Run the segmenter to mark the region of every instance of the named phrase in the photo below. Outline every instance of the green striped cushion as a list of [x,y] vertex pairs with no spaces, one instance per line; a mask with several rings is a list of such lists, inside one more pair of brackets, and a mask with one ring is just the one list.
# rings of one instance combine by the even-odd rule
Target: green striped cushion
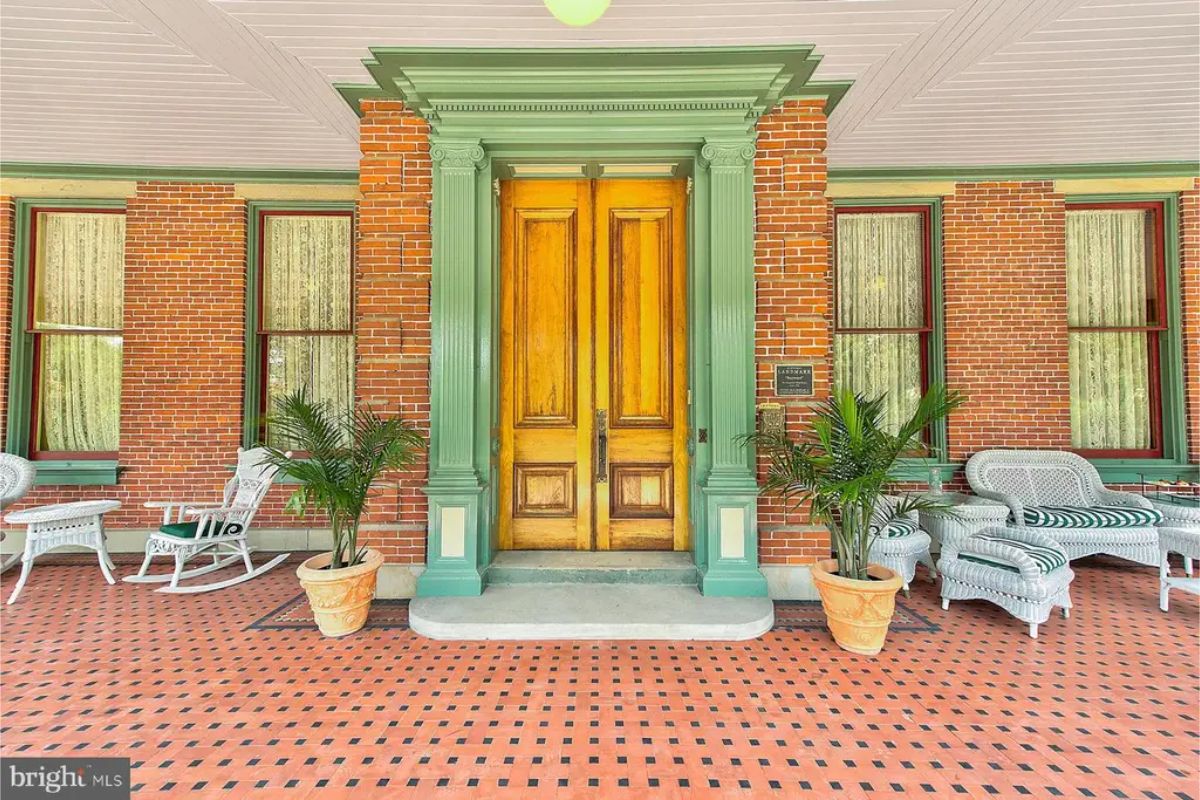
[[912,535],[919,530],[919,526],[917,522],[903,518],[897,518],[890,523],[884,530],[882,534],[882,538],[901,538]]
[[[971,539],[988,541],[1001,543],[1024,552],[1032,559],[1042,574],[1047,574],[1067,564],[1066,555],[1059,549],[1040,546],[1013,539],[985,534],[975,534]],[[1020,573],[1020,568],[1015,564],[1000,557],[986,556],[970,553],[963,553],[958,555],[961,560],[983,564],[1016,573]]]
[[[188,539],[196,538],[198,533],[199,521],[165,524],[158,529],[163,533],[180,538]],[[215,522],[215,531],[210,527],[208,535],[236,535],[242,531],[243,527],[240,523],[223,523]]]
[[1056,506],[1026,507],[1024,511],[1024,520],[1026,525],[1034,527],[1057,528],[1119,528],[1152,525],[1158,524],[1162,519],[1161,513],[1154,509],[1130,506],[1103,505],[1090,507]]

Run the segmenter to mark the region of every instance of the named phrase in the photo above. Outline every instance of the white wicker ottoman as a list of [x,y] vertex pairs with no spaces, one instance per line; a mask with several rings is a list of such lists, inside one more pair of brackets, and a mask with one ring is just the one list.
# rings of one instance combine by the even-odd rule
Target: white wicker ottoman
[[984,599],[998,605],[1019,619],[1029,624],[1029,635],[1036,639],[1039,625],[1047,621],[1054,606],[1062,608],[1063,616],[1068,618],[1071,605],[1069,591],[1074,574],[1069,566],[1066,551],[1051,538],[1035,531],[992,527],[952,543],[945,543],[938,565],[942,575],[942,609],[948,609],[951,600]]

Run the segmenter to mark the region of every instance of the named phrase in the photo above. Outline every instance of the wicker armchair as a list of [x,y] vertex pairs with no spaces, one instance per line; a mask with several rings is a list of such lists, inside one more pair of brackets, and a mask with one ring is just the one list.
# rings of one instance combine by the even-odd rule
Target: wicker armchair
[[1106,489],[1095,468],[1083,457],[1069,452],[1025,450],[991,450],[977,453],[969,459],[966,468],[967,480],[976,494],[1006,504],[1011,512],[1010,526],[1016,529],[1037,531],[1059,543],[1072,560],[1095,554],[1107,554],[1150,566],[1157,566],[1159,559],[1156,525],[1162,518],[1147,499],[1135,494]]
[[[930,572],[931,579],[935,578],[937,573],[930,551],[931,539],[928,533],[920,529],[917,512],[910,512],[899,517],[890,525],[886,525],[870,543],[869,560],[897,572],[902,579],[904,592],[908,596],[910,583],[915,576],[917,562],[925,563]],[[885,523],[892,517],[895,506],[900,497],[885,494],[876,508],[875,519],[877,525]]]

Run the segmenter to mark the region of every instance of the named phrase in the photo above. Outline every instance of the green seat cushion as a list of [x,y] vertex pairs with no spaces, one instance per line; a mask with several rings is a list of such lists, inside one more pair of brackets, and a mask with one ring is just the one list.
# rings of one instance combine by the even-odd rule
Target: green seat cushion
[[[159,527],[159,532],[184,539],[191,539],[196,538],[199,526],[199,521],[166,524]],[[241,532],[243,526],[238,523],[216,523],[219,527],[215,533],[210,532],[210,535],[234,535]]]
[[[984,534],[975,534],[969,540],[980,540],[1000,543],[1021,551],[1029,556],[1042,574],[1048,574],[1068,564],[1065,552],[1058,548],[1050,548],[1000,536]],[[986,556],[973,553],[960,553],[958,557],[960,560],[987,565],[1015,573],[1020,573],[1020,568],[1014,563],[997,556]]]
[[1025,507],[1024,512],[1024,521],[1027,526],[1049,528],[1090,528],[1094,529],[1135,527],[1159,524],[1163,515],[1155,509],[1130,506],[1101,505],[1089,507],[1057,506]]
[[882,538],[887,538],[891,539],[907,537],[919,531],[919,526],[917,522],[903,518],[897,518],[888,524],[881,534]]

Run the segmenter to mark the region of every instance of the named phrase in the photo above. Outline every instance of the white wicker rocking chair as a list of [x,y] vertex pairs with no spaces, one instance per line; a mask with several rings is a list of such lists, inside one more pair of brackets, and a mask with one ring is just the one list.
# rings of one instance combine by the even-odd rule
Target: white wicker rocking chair
[[[250,524],[279,470],[264,460],[266,450],[262,448],[247,450],[239,449],[236,473],[226,484],[220,506],[201,502],[153,501],[145,503],[146,508],[163,508],[163,524],[147,541],[145,558],[138,573],[122,580],[132,583],[170,583],[156,591],[168,593],[196,593],[217,590],[241,583],[263,574],[283,562],[290,554],[284,553],[255,568],[249,556],[254,549],[248,545],[247,537]],[[228,579],[206,584],[180,585],[180,581],[197,577],[225,568],[239,560],[244,563],[247,572]],[[175,557],[174,571],[169,574],[147,574],[152,558],[160,555]],[[190,559],[206,553],[212,557],[212,564],[188,570],[183,569]],[[192,517],[195,521],[186,521],[184,517]]]

